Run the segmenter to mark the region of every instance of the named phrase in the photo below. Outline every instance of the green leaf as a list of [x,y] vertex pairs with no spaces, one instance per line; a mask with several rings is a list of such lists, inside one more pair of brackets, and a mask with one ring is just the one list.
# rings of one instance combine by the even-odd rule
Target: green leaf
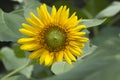
[[98,46],[102,45],[106,42],[110,42],[105,40],[108,40],[112,38],[120,38],[119,36],[120,30],[118,27],[112,26],[114,27],[106,27],[102,29],[102,30],[98,35],[98,37],[97,35],[94,39],[93,37],[92,43]]
[[19,10],[15,10],[10,13],[15,14],[22,16],[23,18],[24,16],[24,10],[22,9],[17,9]]
[[[30,17],[30,12],[32,12],[37,16],[38,16],[36,10],[37,7],[41,7],[39,6],[43,3],[41,3],[36,0],[25,0],[24,3],[25,4],[24,7],[24,16],[26,17]],[[47,6],[48,12],[51,12],[51,7]]]
[[116,1],[114,2],[109,6],[100,12],[96,17],[97,18],[98,18],[111,17],[116,15],[116,14],[120,12],[120,1]]
[[27,80],[27,78],[21,75],[15,75],[17,76],[12,76],[6,79],[7,80]]
[[83,50],[85,54],[90,54],[94,51],[96,50],[97,46],[96,46],[92,44],[91,45],[89,40],[86,44],[85,42],[85,48],[84,46]]
[[30,12],[32,12],[37,15],[36,8],[40,6],[42,4],[36,0],[25,0],[24,3],[24,16],[26,17],[30,17],[29,14],[30,16]]
[[118,36],[117,38],[113,37],[114,38],[110,38],[105,41],[104,44],[103,44],[99,47],[98,47],[94,53],[94,54],[91,55],[81,62],[80,61],[76,64],[74,68],[73,68],[69,71],[65,73],[58,75],[48,78],[42,80],[95,80],[93,79],[98,80],[120,80],[120,68],[119,70],[120,62],[120,46],[119,48],[120,43],[120,39]]
[[50,68],[42,65],[36,64],[38,65],[34,65],[34,69],[32,73],[32,77],[36,79],[34,80],[45,78],[49,76],[53,75],[53,74],[50,69]]
[[80,60],[82,60],[90,56],[91,54],[92,56],[92,54],[97,48],[97,46],[92,44],[91,45],[89,40],[86,44],[85,42],[85,47],[83,49],[84,53],[83,56],[77,58]]
[[19,45],[16,44],[12,46],[14,52],[16,57],[20,58],[24,58],[25,56],[25,51],[21,50]]
[[52,72],[56,74],[56,75],[67,72],[68,71],[73,67],[73,64],[71,65],[65,62],[57,62],[53,64],[51,68]]
[[87,29],[88,28],[92,27],[97,26],[103,23],[106,19],[83,19],[80,23],[80,25],[86,25]]
[[23,37],[23,35],[17,30],[21,27],[21,23],[24,22],[24,18],[16,14],[8,13],[4,13],[1,9],[0,12],[0,41],[12,41],[16,42],[17,39],[21,37]]
[[[8,71],[13,70],[22,66],[26,64],[27,64],[28,60],[27,58],[17,58],[14,54],[13,50],[7,47],[5,47],[1,49],[1,54],[3,55],[2,60],[3,63],[5,67]],[[30,66],[26,68],[21,71],[20,72],[20,73],[25,75],[25,76],[29,78],[31,75],[32,69],[33,71],[33,66]]]

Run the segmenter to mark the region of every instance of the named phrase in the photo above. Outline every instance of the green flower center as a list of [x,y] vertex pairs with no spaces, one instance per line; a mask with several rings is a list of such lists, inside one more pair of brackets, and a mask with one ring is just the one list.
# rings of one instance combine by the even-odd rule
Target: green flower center
[[45,36],[45,42],[50,51],[57,51],[61,49],[65,44],[66,40],[66,34],[64,30],[60,28],[56,27],[51,27],[53,28],[49,27],[51,28],[46,29],[45,34],[44,38]]

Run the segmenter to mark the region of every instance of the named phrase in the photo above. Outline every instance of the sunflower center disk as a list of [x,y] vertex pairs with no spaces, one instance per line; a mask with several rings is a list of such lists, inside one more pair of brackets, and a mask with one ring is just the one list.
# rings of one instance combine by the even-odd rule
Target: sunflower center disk
[[61,49],[65,44],[66,37],[65,32],[64,30],[54,27],[55,28],[48,28],[50,29],[46,30],[45,35],[46,33],[45,38],[45,39],[47,46],[50,50],[51,51],[57,51]]

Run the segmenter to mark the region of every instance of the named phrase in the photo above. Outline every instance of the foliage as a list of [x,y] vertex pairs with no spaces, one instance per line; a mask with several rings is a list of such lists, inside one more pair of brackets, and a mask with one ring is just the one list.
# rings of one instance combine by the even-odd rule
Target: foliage
[[[33,12],[36,14],[35,9],[36,11],[36,7],[38,7],[42,4],[41,0],[14,0],[20,2],[19,7],[20,5],[20,9],[16,9],[8,13],[4,12],[1,8],[0,11],[0,42],[8,42],[8,41],[12,42],[11,47],[2,47],[0,50],[0,61],[5,69],[3,69],[0,73],[0,80],[95,80],[120,80],[120,68],[119,70],[120,62],[120,46],[119,48],[120,42],[120,25],[118,24],[120,19],[120,3],[119,1],[115,1],[111,3],[106,0],[84,0],[86,4],[81,8],[76,7],[78,6],[77,4],[79,0],[74,1],[70,0],[59,0],[53,3],[58,7],[64,4],[69,6],[68,7],[70,8],[71,12],[76,11],[78,16],[84,18],[80,24],[84,24],[88,27],[85,31],[87,32],[87,37],[89,37],[90,41],[89,42],[85,44],[84,53],[83,57],[78,57],[78,61],[73,63],[74,64],[70,65],[63,61],[64,62],[58,62],[54,63],[51,67],[46,67],[42,65],[38,65],[38,64],[37,60],[31,62],[28,58],[29,52],[23,51],[19,49],[19,45],[16,43],[19,38],[24,37],[18,30],[21,26],[21,23],[25,22],[25,18],[29,16],[29,12]],[[48,10],[50,13],[51,8],[52,7],[48,6]],[[94,36],[92,38],[88,36],[90,35]]]

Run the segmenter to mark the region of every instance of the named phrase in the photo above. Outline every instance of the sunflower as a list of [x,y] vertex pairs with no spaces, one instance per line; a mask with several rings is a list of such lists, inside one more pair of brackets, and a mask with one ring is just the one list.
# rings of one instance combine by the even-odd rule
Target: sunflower
[[60,62],[64,60],[69,64],[72,64],[73,61],[76,61],[76,57],[79,56],[81,56],[83,53],[84,52],[80,49],[84,47],[84,43],[88,41],[88,38],[83,37],[86,33],[87,32],[82,32],[80,31],[87,27],[84,25],[78,25],[79,22],[80,24],[81,19],[78,19],[75,12],[70,17],[69,14],[69,8],[65,7],[67,6],[62,6],[57,10],[55,6],[52,6],[51,13],[51,15],[48,11],[46,7],[46,4],[42,4],[39,8],[36,8],[37,14],[38,14],[37,16],[32,12],[30,12],[30,18],[26,18],[27,24],[26,23],[22,23],[23,28],[20,28],[19,31],[25,35],[27,35],[27,37],[21,38],[18,41],[18,43],[22,45],[19,47],[23,50],[31,51],[31,53],[29,56],[30,59],[39,59],[40,64],[45,64],[43,65],[49,66],[53,64],[55,62]]

